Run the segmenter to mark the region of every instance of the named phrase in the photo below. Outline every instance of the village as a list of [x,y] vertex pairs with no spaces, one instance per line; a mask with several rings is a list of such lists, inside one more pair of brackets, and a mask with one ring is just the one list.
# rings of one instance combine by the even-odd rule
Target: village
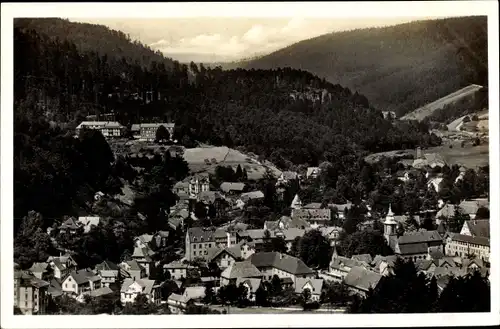
[[[176,183],[172,190],[177,200],[166,216],[168,229],[148,232],[134,238],[133,252],[128,259],[116,264],[108,260],[82,268],[75,260],[71,250],[59,249],[61,253],[52,255],[44,262],[33,263],[29,270],[21,270],[15,263],[14,294],[15,304],[23,314],[46,314],[52,299],[63,296],[69,297],[80,303],[85,303],[89,297],[117,296],[122,305],[133,303],[140,298],[172,314],[192,313],[193,307],[202,307],[222,313],[238,313],[238,308],[274,312],[279,308],[298,311],[307,310],[344,312],[349,303],[349,298],[332,297],[332,287],[342,287],[346,296],[365,297],[378,286],[383,278],[394,274],[394,268],[400,260],[411,260],[418,272],[436,280],[439,294],[453,277],[463,277],[477,270],[484,278],[489,276],[490,237],[488,194],[481,198],[462,197],[456,205],[439,200],[436,207],[421,207],[416,213],[396,213],[390,203],[387,208],[363,202],[355,204],[348,200],[342,204],[311,202],[303,202],[300,190],[312,189],[313,183],[322,175],[323,166],[305,168],[304,172],[282,171],[275,178],[276,197],[283,201],[290,186],[297,186],[286,214],[272,221],[252,222],[241,220],[241,214],[263,204],[268,192],[257,188],[239,164],[232,169],[240,175],[237,181],[222,181],[214,188],[212,172],[197,172]],[[403,187],[424,178],[429,192],[438,194],[443,187],[443,168],[449,166],[442,156],[418,148],[413,159],[396,160],[398,170],[385,173],[385,180],[398,180]],[[339,246],[352,209],[363,209],[363,220],[356,222],[353,232],[380,230],[390,254],[354,254],[347,256],[340,253]],[[175,123],[144,123],[132,125],[128,144],[138,141],[151,145],[179,149],[172,137],[175,129]],[[54,245],[58,245],[58,238],[61,234],[72,235],[90,234],[104,219],[96,214],[62,219],[59,226],[49,229]],[[84,121],[76,129],[77,135],[87,129],[99,130],[110,143],[125,136],[125,127],[114,121]],[[327,241],[328,245],[325,253],[315,255],[323,265],[308,266],[303,258],[304,252],[298,252],[304,239]],[[169,262],[157,261],[155,255],[170,243],[174,234],[179,234],[174,260]],[[472,169],[457,165],[454,184],[458,184]],[[458,229],[451,230],[448,220],[457,216],[466,216]],[[95,196],[95,202],[111,197],[99,191]],[[210,157],[204,161],[212,165]]]

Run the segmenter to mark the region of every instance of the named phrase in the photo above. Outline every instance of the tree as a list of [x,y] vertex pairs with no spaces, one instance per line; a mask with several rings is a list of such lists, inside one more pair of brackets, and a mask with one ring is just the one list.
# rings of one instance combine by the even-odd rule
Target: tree
[[302,303],[305,309],[305,306],[309,301],[311,297],[311,290],[310,292],[309,288],[307,288],[303,290],[301,295]]
[[237,293],[237,304],[239,307],[243,307],[248,305],[249,302],[248,297],[248,290],[246,286],[241,283],[240,284],[237,288],[236,295]]
[[490,212],[488,208],[484,207],[479,207],[476,214],[475,218],[478,219],[489,219],[490,217]]
[[282,288],[281,279],[276,275],[272,276],[271,285],[273,295],[279,294],[281,293],[283,289]]
[[199,201],[197,202],[196,203],[194,209],[194,213],[197,218],[199,219],[203,219],[207,217],[208,211],[207,213],[207,208],[203,202]]
[[390,255],[393,253],[391,249],[387,244],[383,235],[380,231],[368,230],[359,231],[349,235],[345,234],[341,235],[339,243],[339,252],[346,257],[350,257],[356,254],[363,254],[368,253],[373,257],[376,255]]
[[[455,278],[451,278],[439,297],[438,304],[438,312],[490,312],[491,308],[490,293],[490,284],[488,278],[482,277],[479,271],[475,271],[475,272],[464,277]],[[480,293],[484,298],[472,298]]]
[[316,230],[310,230],[304,234],[300,241],[299,258],[303,260],[305,264],[311,267],[315,267],[326,268],[329,262],[329,258],[324,256],[330,254],[330,246],[328,240],[324,237],[320,231]]
[[136,296],[136,297],[133,303],[127,303],[124,308],[123,310],[123,314],[144,315],[149,314],[153,314],[157,312],[157,308],[155,304],[149,302],[148,296],[144,294],[140,293]]
[[213,284],[211,283],[206,283],[205,286],[205,295],[203,299],[205,304],[211,304],[215,302],[216,296],[214,290]]
[[170,140],[170,134],[166,127],[162,125],[161,125],[156,129],[155,140],[157,142],[164,142]]
[[268,292],[262,284],[256,291],[255,294],[255,299],[256,305],[261,306],[265,306],[269,305],[269,299],[268,301],[269,295],[269,293]]

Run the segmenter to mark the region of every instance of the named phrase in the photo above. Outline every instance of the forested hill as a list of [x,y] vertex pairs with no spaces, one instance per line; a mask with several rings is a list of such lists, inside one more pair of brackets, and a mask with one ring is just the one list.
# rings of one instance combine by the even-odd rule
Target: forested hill
[[100,55],[105,55],[109,58],[121,59],[123,57],[129,58],[132,63],[139,63],[144,67],[149,68],[153,61],[164,64],[167,68],[171,68],[174,64],[173,60],[164,56],[161,52],[153,50],[139,41],[135,40],[131,40],[130,36],[120,31],[111,29],[103,25],[84,23],[72,22],[66,19],[54,18],[18,18],[14,20],[14,26],[27,31],[34,30],[41,34],[47,35],[53,39],[57,39],[74,43],[79,51],[87,52],[92,51],[99,51]]
[[227,68],[234,67],[267,69],[281,67],[290,67],[309,71],[334,83],[338,83],[364,94],[373,105],[382,110],[395,110],[399,116],[442,97],[469,84],[487,85],[487,18],[483,16],[476,16],[412,22],[389,27],[361,29],[324,35],[297,43],[258,59],[239,63],[228,64]]
[[[323,161],[331,162],[338,177],[342,175],[357,179],[365,153],[439,144],[440,140],[429,132],[424,123],[393,123],[384,119],[380,112],[371,109],[366,97],[341,86],[331,84],[305,71],[288,69],[270,70],[235,70],[207,69],[203,65],[175,66],[171,70],[153,61],[149,70],[127,59],[110,58],[95,51],[81,53],[73,43],[55,40],[34,31],[14,30],[15,145],[14,149],[16,216],[24,216],[28,210],[43,208],[45,212],[55,216],[54,211],[63,212],[52,203],[65,198],[70,198],[76,193],[73,184],[89,174],[80,160],[89,157],[78,150],[93,148],[74,139],[73,132],[60,128],[62,121],[74,128],[88,114],[103,112],[114,112],[119,122],[130,127],[131,123],[172,120],[176,123],[174,138],[187,147],[194,145],[196,141],[232,147],[239,147],[257,154],[285,169],[294,164],[317,165]],[[147,91],[154,96],[149,103],[136,95],[143,95]],[[95,183],[92,189],[106,191],[101,183]],[[187,71],[194,72],[196,79],[190,83]],[[104,172],[99,182],[106,182],[109,172]],[[46,174],[46,168],[54,168],[51,175]],[[46,190],[50,186],[59,186],[58,190]]]

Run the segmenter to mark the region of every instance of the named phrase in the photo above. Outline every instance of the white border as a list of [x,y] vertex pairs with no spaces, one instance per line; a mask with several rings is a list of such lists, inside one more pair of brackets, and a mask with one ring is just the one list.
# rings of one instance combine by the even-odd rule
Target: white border
[[[258,3],[55,3],[2,3],[1,8],[1,70],[2,74],[1,93],[2,111],[0,119],[1,125],[1,221],[1,312],[2,328],[118,328],[205,327],[213,328],[228,327],[319,327],[400,326],[404,325],[433,326],[491,325],[500,323],[499,293],[499,243],[498,236],[500,229],[498,218],[500,213],[499,200],[499,124],[498,5],[497,1],[431,1],[425,2],[380,2]],[[12,125],[13,59],[12,49],[13,17],[87,17],[98,18],[126,17],[133,18],[186,17],[359,17],[430,17],[488,15],[489,53],[490,126],[491,210],[491,253],[492,265],[491,270],[492,312],[480,314],[434,314],[358,315],[320,314],[279,316],[275,315],[228,315],[222,316],[206,315],[190,316],[186,315],[148,316],[49,316],[12,316],[13,276],[12,266],[8,265],[13,263],[12,224],[13,206],[13,129]]]

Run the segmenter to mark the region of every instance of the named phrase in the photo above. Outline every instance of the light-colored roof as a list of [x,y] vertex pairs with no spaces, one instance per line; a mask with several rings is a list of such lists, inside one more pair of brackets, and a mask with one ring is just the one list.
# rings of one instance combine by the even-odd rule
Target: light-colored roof
[[196,299],[200,299],[205,297],[205,287],[203,286],[191,286],[186,288],[183,294],[183,295],[186,300]]
[[481,202],[477,200],[465,200],[467,201],[463,201],[459,204],[459,208],[466,214],[471,215],[475,215],[480,207],[484,207],[489,208],[489,203],[487,202]]
[[351,258],[359,261],[363,261],[369,264],[372,262],[372,258],[370,254],[360,254],[356,255],[352,255],[352,257]]
[[244,183],[232,182],[224,182],[220,185],[220,189],[224,192],[236,191],[240,192],[244,190],[245,185]]
[[351,269],[354,267],[363,267],[367,268],[370,266],[366,262],[355,259],[345,257],[341,256],[335,256],[337,257],[332,257],[332,259],[330,263],[330,267],[336,269],[341,270],[343,271],[347,269]]
[[143,128],[157,128],[160,126],[164,126],[167,128],[171,128],[175,127],[175,123],[142,123],[138,125],[140,126],[138,127]]
[[140,236],[134,238],[134,241],[137,240],[141,241],[142,243],[146,244],[151,242],[153,238],[153,235],[149,234],[144,234]]
[[276,252],[259,252],[251,255],[248,260],[258,268],[269,267],[273,267],[289,273],[294,275],[307,274],[311,274],[315,272],[307,266],[301,259],[295,257],[280,253]]
[[306,176],[308,177],[312,175],[313,174],[319,174],[320,170],[320,168],[318,167],[308,167],[307,170]]
[[320,220],[329,221],[331,218],[331,210],[329,209],[293,209],[292,212],[292,219],[313,220]]
[[145,258],[147,262],[152,260],[152,256],[155,254],[152,250],[147,247],[135,247],[132,256],[133,258],[137,257],[138,258]]
[[283,179],[288,180],[292,180],[297,179],[298,175],[296,172],[290,171],[283,171],[282,174]]
[[454,216],[455,212],[455,206],[451,204],[446,204],[437,212],[436,217],[437,218],[443,217],[448,218],[450,218]]
[[303,278],[297,277],[295,280],[295,293],[302,293],[303,290],[305,285],[309,283],[312,287],[311,292],[313,294],[321,294],[322,289],[323,285],[323,279],[307,278]]
[[84,229],[85,232],[89,232],[92,226],[98,226],[100,222],[100,217],[94,216],[89,216],[85,217],[79,217],[78,220],[83,225]]
[[321,203],[310,203],[304,206],[302,207],[305,209],[321,209]]
[[221,277],[228,279],[244,278],[251,277],[262,277],[262,273],[252,263],[248,261],[244,261],[242,262],[235,262],[221,273]]
[[154,285],[155,281],[154,280],[144,279],[138,279],[134,281],[133,279],[128,278],[124,280],[124,281],[121,288],[121,292],[126,292],[130,286],[131,285],[135,282],[137,282],[142,289],[142,293],[146,294],[150,294],[152,292]]
[[44,262],[40,263],[33,263],[29,270],[30,271],[34,273],[42,273],[46,271],[47,271],[48,264]]
[[76,129],[80,129],[85,127],[88,126],[98,126],[102,128],[124,128],[121,124],[115,121],[83,121],[78,125]]
[[383,275],[379,274],[369,270],[363,269],[365,268],[354,266],[349,272],[344,279],[344,283],[349,286],[359,289],[363,291],[367,291],[371,288],[375,288],[378,284]]
[[163,265],[163,268],[166,269],[187,269],[193,267],[188,264],[180,261],[173,261],[173,262],[166,264]]
[[264,198],[264,193],[260,191],[253,191],[251,192],[243,193],[240,198],[243,202],[248,202],[249,200],[260,199]]

